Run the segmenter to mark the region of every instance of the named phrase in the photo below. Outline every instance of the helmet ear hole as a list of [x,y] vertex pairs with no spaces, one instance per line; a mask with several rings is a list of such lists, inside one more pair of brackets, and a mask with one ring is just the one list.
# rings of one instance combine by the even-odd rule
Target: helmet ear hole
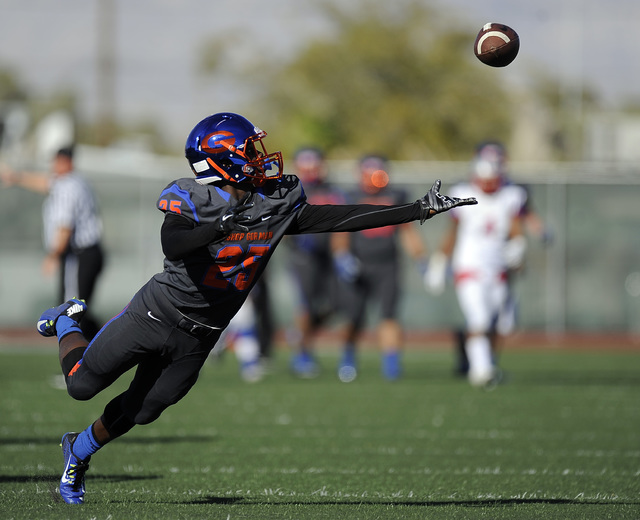
[[228,171],[229,170],[233,167],[233,163],[230,159],[224,158],[222,158],[218,160],[218,165],[224,169]]

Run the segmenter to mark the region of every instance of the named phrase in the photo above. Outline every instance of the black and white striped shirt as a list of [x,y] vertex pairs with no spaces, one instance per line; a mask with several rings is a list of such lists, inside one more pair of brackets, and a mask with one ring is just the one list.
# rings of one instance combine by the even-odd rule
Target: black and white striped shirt
[[51,183],[49,194],[43,205],[44,237],[45,249],[50,250],[57,229],[63,227],[72,229],[72,233],[70,245],[72,249],[83,249],[98,244],[102,235],[102,222],[99,215],[95,196],[87,181],[74,172],[54,178]]

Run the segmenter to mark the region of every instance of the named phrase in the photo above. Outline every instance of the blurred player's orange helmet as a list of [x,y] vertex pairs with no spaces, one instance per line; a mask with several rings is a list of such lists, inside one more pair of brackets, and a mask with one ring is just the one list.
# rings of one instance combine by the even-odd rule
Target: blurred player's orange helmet
[[359,164],[360,176],[360,183],[363,190],[368,193],[376,193],[386,187],[389,183],[388,166],[388,162],[386,158],[378,155],[367,155],[361,159]]
[[506,173],[506,150],[502,144],[494,141],[481,143],[476,149],[476,153],[471,165],[471,171],[472,181],[484,192],[489,194],[495,192],[501,187],[504,182]]

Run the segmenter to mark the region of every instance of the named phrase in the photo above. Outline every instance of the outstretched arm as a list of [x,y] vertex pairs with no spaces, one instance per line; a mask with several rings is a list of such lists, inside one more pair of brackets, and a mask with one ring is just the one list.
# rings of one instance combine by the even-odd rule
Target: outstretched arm
[[386,206],[374,205],[306,205],[302,210],[297,220],[288,231],[289,234],[316,233],[335,231],[343,232],[359,231],[365,229],[401,224],[417,220],[421,223],[437,214],[451,209],[458,206],[477,204],[476,198],[461,199],[440,194],[441,181],[437,180],[425,196],[410,204]]
[[4,186],[18,186],[37,193],[46,194],[49,192],[51,180],[49,175],[43,173],[33,172],[22,172],[14,171],[4,164],[0,164],[0,178]]
[[241,203],[231,207],[216,221],[202,225],[198,225],[193,221],[172,213],[166,213],[161,230],[161,241],[163,252],[169,261],[181,258],[210,243],[221,239],[234,232],[245,232],[249,230],[244,224],[251,218],[243,213],[253,205]]

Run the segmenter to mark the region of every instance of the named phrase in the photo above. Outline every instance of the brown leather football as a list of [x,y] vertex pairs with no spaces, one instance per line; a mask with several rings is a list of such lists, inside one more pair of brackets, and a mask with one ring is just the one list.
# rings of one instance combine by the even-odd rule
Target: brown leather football
[[479,60],[487,65],[494,67],[504,67],[510,64],[514,60],[518,53],[520,44],[519,36],[513,29],[503,24],[490,22],[484,25],[478,34],[475,41],[474,48],[474,53]]

